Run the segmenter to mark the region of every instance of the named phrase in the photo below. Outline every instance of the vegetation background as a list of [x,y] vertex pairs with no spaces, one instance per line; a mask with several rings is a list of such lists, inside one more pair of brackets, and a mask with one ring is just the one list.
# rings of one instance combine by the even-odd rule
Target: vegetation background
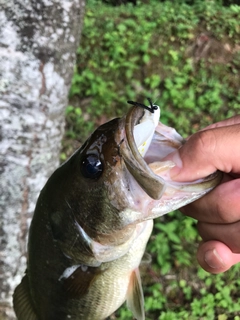
[[[164,1],[150,0],[141,2],[88,0],[81,43],[70,93],[70,104],[66,111],[67,124],[61,159],[65,160],[87,137],[97,126],[114,117],[123,115],[128,110],[127,99],[146,103],[146,97],[151,97],[153,101],[161,107],[161,121],[175,128],[185,137],[207,125],[234,115],[240,112],[240,7],[238,1],[197,0],[187,1]],[[195,256],[197,245],[200,240],[196,228],[196,220],[185,217],[178,211],[156,220],[154,231],[148,245],[147,251],[152,254],[152,263],[142,267],[142,274],[145,297],[146,318],[150,320],[198,319],[211,320],[240,319],[240,264],[225,273],[218,275],[211,275],[205,272],[198,266]],[[111,319],[131,320],[132,316],[126,308],[122,307]]]

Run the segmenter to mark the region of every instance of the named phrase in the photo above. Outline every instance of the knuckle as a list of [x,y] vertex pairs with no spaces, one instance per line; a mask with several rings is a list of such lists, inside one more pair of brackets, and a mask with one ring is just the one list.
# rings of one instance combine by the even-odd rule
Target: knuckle
[[229,219],[228,215],[227,215],[224,207],[221,202],[222,201],[216,201],[214,211],[214,215],[218,217],[220,225],[221,224],[225,224],[229,223]]
[[215,152],[217,141],[216,142],[216,137],[214,131],[215,130],[205,130],[197,133],[195,139],[196,147],[201,153],[206,154],[212,154]]

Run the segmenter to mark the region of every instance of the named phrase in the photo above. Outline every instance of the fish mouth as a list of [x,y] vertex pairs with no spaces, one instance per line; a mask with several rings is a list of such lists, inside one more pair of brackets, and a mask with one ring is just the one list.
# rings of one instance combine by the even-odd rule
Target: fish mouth
[[[171,198],[175,191],[181,194],[185,202],[177,202],[183,205],[195,200],[212,189],[219,184],[222,178],[222,173],[217,171],[204,178],[189,182],[174,182],[170,177],[169,170],[176,165],[173,161],[164,161],[166,156],[180,148],[186,141],[173,129],[159,122],[160,112],[160,107],[152,109],[153,105],[151,103],[151,107],[146,107],[148,110],[136,105],[132,107],[126,116],[125,123],[125,131],[128,148],[124,148],[122,153],[126,166],[128,170],[140,186],[152,199],[157,200],[161,199],[167,190],[171,190]],[[189,198],[188,202],[185,198]]]

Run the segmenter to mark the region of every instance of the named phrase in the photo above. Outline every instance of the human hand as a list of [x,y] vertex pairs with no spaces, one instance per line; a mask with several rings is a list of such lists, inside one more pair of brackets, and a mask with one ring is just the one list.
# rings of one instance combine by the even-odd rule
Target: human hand
[[197,133],[191,136],[183,147],[180,148],[178,152],[171,154],[171,159],[178,165],[171,170],[171,176],[174,181],[189,181],[204,177],[219,169],[224,173],[222,183],[205,196],[181,209],[183,213],[198,220],[198,231],[203,240],[200,244],[198,249],[197,256],[200,266],[207,271],[215,274],[226,271],[233,265],[240,262],[240,116],[236,116],[212,125]]

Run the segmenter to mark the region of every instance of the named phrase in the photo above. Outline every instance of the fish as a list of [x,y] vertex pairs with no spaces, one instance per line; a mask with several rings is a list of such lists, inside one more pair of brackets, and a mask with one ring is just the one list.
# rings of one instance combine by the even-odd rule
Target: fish
[[125,301],[136,320],[145,320],[144,299],[139,268],[153,228],[153,219],[179,208],[201,197],[218,185],[222,178],[222,173],[217,171],[202,179],[186,182],[173,182],[168,171],[176,165],[173,161],[165,160],[167,156],[182,146],[185,141],[175,129],[167,126],[160,122],[160,108],[149,99],[149,107],[139,102],[128,101],[131,105],[130,110],[123,117],[114,119],[98,127],[81,147],[51,175],[39,196],[29,231],[27,268],[21,282],[16,288],[13,295],[13,305],[18,320],[104,320],[116,311]]

